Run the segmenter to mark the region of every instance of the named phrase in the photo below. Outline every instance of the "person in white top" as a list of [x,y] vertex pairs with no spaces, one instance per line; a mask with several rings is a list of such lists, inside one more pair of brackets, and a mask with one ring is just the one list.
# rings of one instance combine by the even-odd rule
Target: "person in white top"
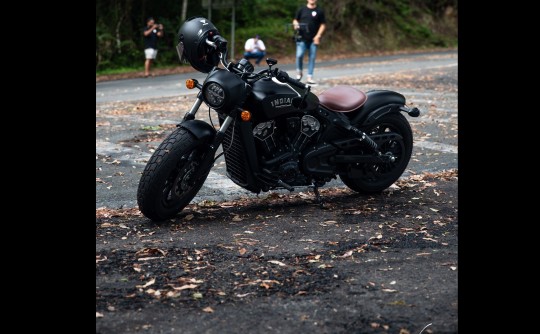
[[266,48],[263,41],[261,40],[259,35],[257,35],[253,38],[249,38],[245,44],[245,49],[244,58],[247,59],[252,59],[250,58],[256,59],[256,65],[259,65],[260,61],[263,59],[266,54]]

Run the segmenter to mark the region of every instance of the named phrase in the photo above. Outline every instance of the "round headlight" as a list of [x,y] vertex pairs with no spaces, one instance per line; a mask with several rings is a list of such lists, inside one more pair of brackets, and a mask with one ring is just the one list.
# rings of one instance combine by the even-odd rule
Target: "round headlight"
[[225,69],[215,68],[208,76],[202,86],[201,92],[201,96],[206,105],[220,113],[229,113],[234,109],[242,106],[249,93],[251,92],[250,87],[243,79]]
[[205,100],[209,105],[209,106],[213,108],[217,108],[221,107],[224,103],[225,99],[225,92],[222,86],[217,83],[213,82],[206,86],[203,93],[204,93]]

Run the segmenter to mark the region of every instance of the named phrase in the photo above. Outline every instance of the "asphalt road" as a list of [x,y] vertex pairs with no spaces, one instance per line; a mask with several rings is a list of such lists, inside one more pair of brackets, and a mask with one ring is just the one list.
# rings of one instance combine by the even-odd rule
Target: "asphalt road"
[[[119,208],[136,207],[136,191],[141,172],[154,149],[179,121],[192,104],[196,90],[189,90],[183,86],[186,78],[205,79],[203,74],[195,72],[186,74],[123,80],[96,83],[96,207]],[[311,90],[316,94],[331,86],[339,84],[350,84],[362,90],[377,89],[389,89],[398,91],[406,97],[407,103],[419,107],[422,113],[418,118],[407,117],[414,131],[414,143],[413,156],[404,176],[425,172],[434,172],[457,167],[457,51],[440,52],[348,59],[318,63],[314,74],[320,84]],[[226,200],[255,195],[237,186],[225,176],[224,162],[221,158],[216,163],[203,187],[193,202],[205,200]],[[207,109],[202,108],[197,115],[198,119],[208,120]],[[327,184],[331,186],[344,186],[339,179]],[[293,65],[283,65],[282,69],[294,73]]]
[[[346,59],[333,61],[317,62],[314,75],[319,79],[331,79],[354,75],[358,76],[376,73],[389,73],[406,70],[437,68],[448,66],[457,66],[457,53],[453,51],[446,51],[442,52],[422,53],[414,54],[381,56]],[[132,101],[153,98],[168,97],[195,93],[185,88],[185,79],[194,78],[200,81],[204,80],[206,75],[199,72],[190,73],[160,76],[151,78],[140,78],[109,81],[96,83],[96,103],[120,101]],[[292,74],[295,68],[293,64],[282,65],[278,63],[277,67]],[[434,58],[434,55],[446,56]],[[262,68],[257,66],[256,70]]]

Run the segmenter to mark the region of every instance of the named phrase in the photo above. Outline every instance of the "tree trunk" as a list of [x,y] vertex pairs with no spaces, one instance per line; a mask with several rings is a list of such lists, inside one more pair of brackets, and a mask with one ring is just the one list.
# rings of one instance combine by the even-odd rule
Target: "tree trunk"
[[188,0],[183,0],[182,7],[181,18],[181,22],[184,22],[186,19],[187,14]]
[[[132,0],[126,0],[122,9],[122,1],[119,1],[119,6],[118,10],[121,14],[116,25],[115,31],[116,47],[118,54],[122,53],[122,46],[121,29],[126,17],[130,17],[132,8]],[[127,26],[128,27],[124,27],[124,31],[131,31],[131,23],[128,19],[126,22]]]
[[120,53],[121,53],[121,43],[120,28],[123,20],[125,16],[124,12],[120,17],[117,23],[115,31],[116,43],[117,52]]

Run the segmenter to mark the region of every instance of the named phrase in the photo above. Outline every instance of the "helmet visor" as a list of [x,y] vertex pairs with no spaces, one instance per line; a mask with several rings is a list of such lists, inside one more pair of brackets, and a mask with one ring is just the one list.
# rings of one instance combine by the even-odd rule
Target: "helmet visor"
[[179,57],[180,62],[183,63],[187,63],[187,60],[184,51],[184,47],[183,42],[179,42],[176,47],[177,52]]

